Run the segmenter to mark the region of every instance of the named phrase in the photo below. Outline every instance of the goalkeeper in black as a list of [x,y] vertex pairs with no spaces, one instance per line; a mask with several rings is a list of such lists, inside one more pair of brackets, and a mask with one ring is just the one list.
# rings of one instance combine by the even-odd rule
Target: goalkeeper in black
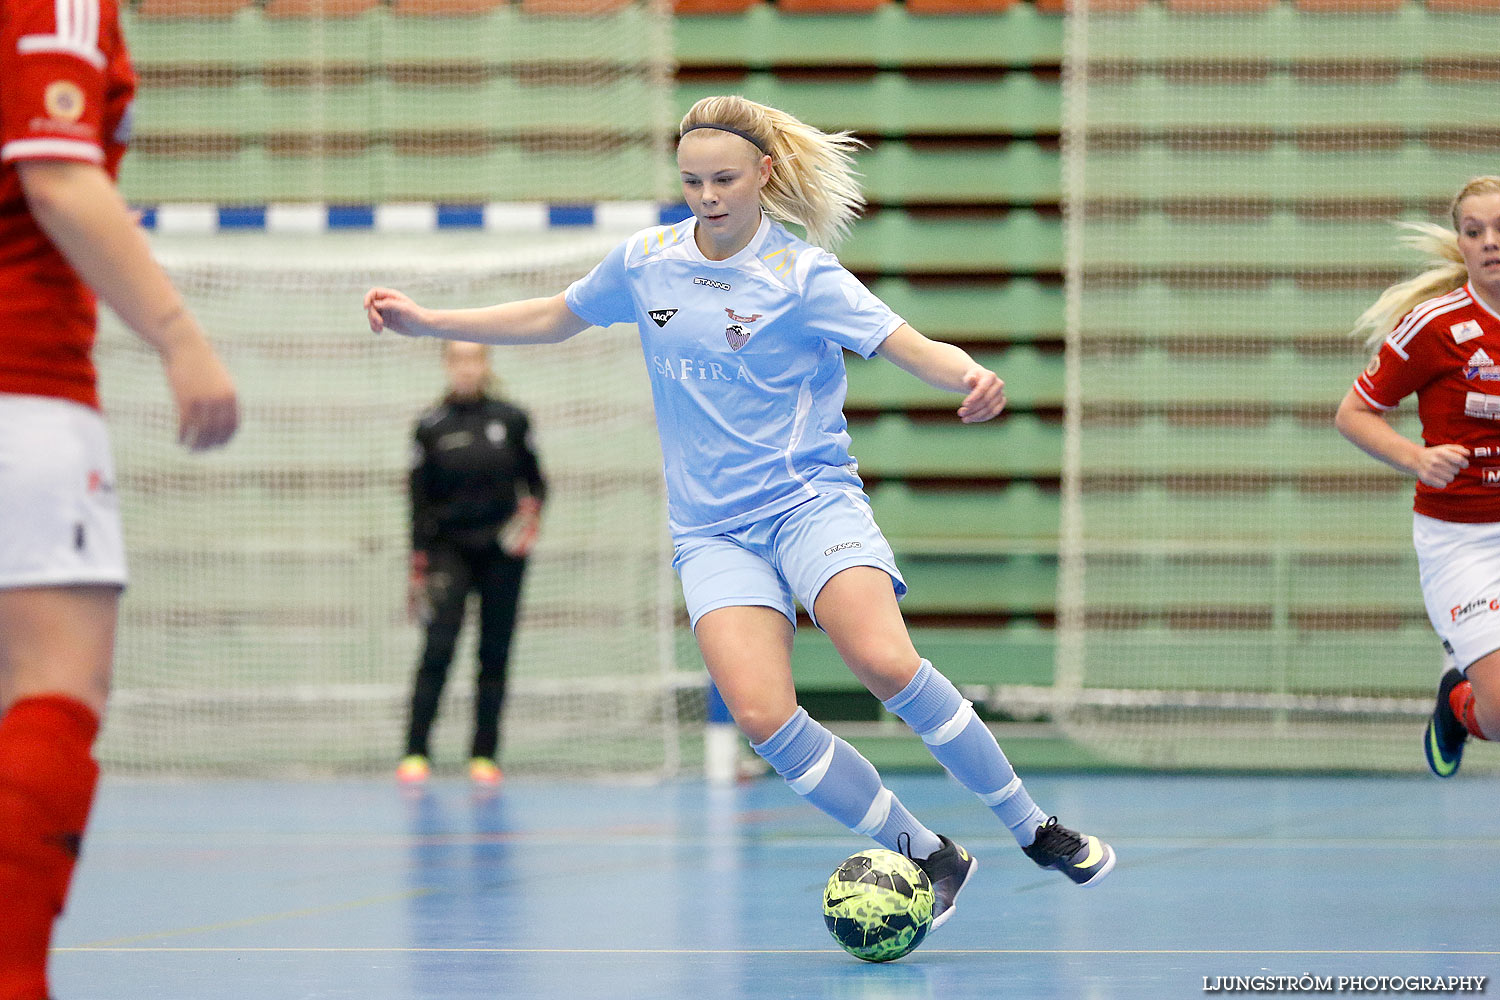
[[410,483],[412,546],[407,602],[412,616],[425,625],[425,638],[412,689],[405,753],[396,771],[399,782],[418,785],[430,776],[429,738],[471,593],[478,595],[480,617],[474,727],[468,774],[477,785],[497,785],[503,777],[498,764],[499,722],[505,695],[509,657],[526,560],[536,539],[547,486],[530,439],[530,420],[524,411],[496,396],[486,347],[474,343],[446,342],[442,359],[448,385],[443,399],[420,418],[415,428]]

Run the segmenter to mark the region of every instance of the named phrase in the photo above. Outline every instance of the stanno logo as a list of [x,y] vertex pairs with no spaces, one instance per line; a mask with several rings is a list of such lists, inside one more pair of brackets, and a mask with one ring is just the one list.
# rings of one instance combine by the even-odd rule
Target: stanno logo
[[824,556],[829,556],[840,551],[853,548],[862,548],[862,543],[858,541],[850,541],[832,546],[824,551]]
[[651,310],[647,313],[654,323],[660,328],[664,327],[677,313],[679,309],[661,309]]
[[762,318],[763,314],[753,314],[747,317],[736,314],[732,309],[726,307],[725,311],[729,318],[736,323],[753,323]]
[[730,284],[703,277],[694,277],[693,282],[696,285],[708,286],[723,291],[730,291],[732,287]]

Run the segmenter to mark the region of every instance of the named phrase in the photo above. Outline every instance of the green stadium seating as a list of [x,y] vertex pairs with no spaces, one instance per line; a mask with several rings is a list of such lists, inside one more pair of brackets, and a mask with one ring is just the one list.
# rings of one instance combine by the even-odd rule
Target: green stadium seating
[[1444,201],[1475,171],[1474,153],[1438,148],[1409,137],[1391,149],[1309,151],[1288,140],[1277,141],[1264,150],[1246,149],[1233,152],[1184,152],[1156,142],[1121,151],[1091,153],[1086,182],[1096,198],[1147,201],[1164,197],[1218,199],[1231,191],[1235,200],[1302,201],[1355,198]]
[[1009,135],[1056,134],[1061,120],[1061,83],[1021,71],[968,79],[914,76],[883,70],[841,78],[823,75],[803,78],[758,71],[706,81],[688,80],[678,84],[678,104],[685,107],[702,97],[729,91],[786,110],[821,128],[892,137],[912,135]]
[[1223,219],[1179,220],[1161,211],[1146,211],[1133,218],[1102,219],[1092,222],[1083,255],[1085,266],[1167,270],[1210,267],[1292,273],[1329,268],[1334,246],[1342,249],[1336,266],[1346,269],[1354,268],[1398,270],[1412,265],[1413,253],[1397,242],[1398,231],[1391,220],[1360,220],[1307,218],[1289,210],[1277,210],[1264,219],[1226,224]]
[[1219,337],[1241,341],[1249,337],[1263,341],[1321,341],[1352,345],[1349,333],[1357,317],[1385,287],[1384,283],[1326,288],[1302,285],[1294,276],[1255,282],[1248,275],[1241,290],[1172,289],[1161,281],[1143,280],[1128,286],[1090,292],[1082,320],[1097,336],[1144,340],[1196,339],[1201,342]]
[[1013,272],[1056,272],[1062,267],[1062,233],[1059,219],[1021,208],[997,217],[975,212],[936,214],[881,210],[858,221],[847,243],[840,247],[837,254],[846,267],[861,273],[1003,274]]
[[1059,282],[1046,283],[1023,277],[998,281],[922,282],[908,277],[894,276],[878,278],[870,283],[871,290],[921,332],[938,339],[953,341],[993,341],[998,342],[1061,339],[1063,332],[1063,288]]
[[1160,3],[1143,3],[1127,17],[1111,17],[1109,25],[1112,46],[1138,64],[1179,63],[1188,51],[1203,63],[1277,63],[1346,61],[1366,65],[1383,61],[1411,65],[1427,60],[1493,59],[1494,53],[1487,50],[1484,33],[1461,31],[1462,24],[1434,0],[1424,3],[1407,1],[1394,11],[1372,10],[1337,17],[1309,16],[1289,3],[1272,5],[1262,13],[1238,15],[1255,30],[1227,32],[1215,18],[1175,13]]
[[[756,3],[734,16],[681,18],[676,24],[678,57],[683,67],[721,70],[736,67],[765,69],[777,66],[973,67],[1059,65],[1062,53],[1062,24],[1058,19],[1045,16],[1029,4],[1015,4],[997,14],[983,8],[971,16],[916,17],[908,4],[891,4],[861,18],[806,17],[782,18],[771,3]],[[727,34],[737,41],[732,47],[722,44]]]
[[1277,544],[1290,545],[1300,552],[1404,553],[1410,549],[1411,485],[1392,475],[1385,490],[1356,485],[1344,490],[1303,490],[1291,485],[1248,487],[1238,493],[1196,491],[1149,482],[1134,488],[1092,488],[1087,491],[1088,515],[1083,528],[1086,544],[1126,547],[1133,544],[1145,550],[1168,539],[1185,536],[1205,538],[1227,549],[1245,551]]
[[[1326,421],[1303,422],[1289,416],[1275,416],[1243,426],[1208,426],[1174,425],[1164,417],[1152,416],[1116,426],[1095,426],[1083,437],[1081,465],[1091,475],[1155,476],[1260,474],[1284,477],[1367,474],[1376,469],[1370,458],[1334,432],[1331,421],[1338,398],[1328,400]],[[1414,430],[1412,418],[1400,417],[1392,423],[1411,437]]]
[[[851,358],[847,362],[849,386],[846,408],[862,409],[955,411],[962,398],[961,394],[934,389],[894,365],[879,359],[867,361]],[[1013,410],[1037,407],[1061,407],[1063,394],[1063,357],[1061,352],[1044,352],[1033,346],[1015,346],[1003,352],[974,351],[975,360],[995,371],[1005,381],[1008,406]]]
[[1057,203],[1061,198],[1060,154],[1035,142],[1022,140],[998,143],[944,145],[924,143],[881,142],[857,157],[862,185],[870,202],[888,204],[954,203],[991,204]]
[[1049,554],[1000,556],[939,556],[896,551],[898,566],[909,587],[901,607],[907,615],[931,614],[1030,615],[1049,612],[1056,604],[1056,557]]
[[851,419],[852,451],[859,462],[861,474],[873,478],[996,478],[1056,477],[1061,473],[1062,427],[1029,414],[1013,414],[985,424],[965,425],[954,418],[937,422],[915,422],[900,414],[887,414],[871,419]]
[[[1052,679],[1055,644],[1054,634],[1027,621],[1019,621],[992,628],[915,626],[909,631],[919,653],[933,662],[957,685],[1049,685]],[[799,691],[838,690],[843,691],[864,690],[845,666],[827,637],[811,628],[798,631],[794,645],[794,675]]]
[[1085,360],[1082,367],[1090,401],[1114,399],[1147,405],[1284,406],[1334,406],[1349,388],[1368,358],[1351,341],[1348,355],[1302,354],[1287,344],[1261,352],[1238,346],[1231,355],[1220,357],[1199,352],[1183,357],[1158,344],[1139,350],[1114,352]]
[[870,490],[875,517],[887,537],[899,551],[932,555],[1045,553],[1056,547],[1060,501],[1056,489],[1046,489],[1031,481],[1015,481],[991,488],[923,489],[901,482],[885,482]]

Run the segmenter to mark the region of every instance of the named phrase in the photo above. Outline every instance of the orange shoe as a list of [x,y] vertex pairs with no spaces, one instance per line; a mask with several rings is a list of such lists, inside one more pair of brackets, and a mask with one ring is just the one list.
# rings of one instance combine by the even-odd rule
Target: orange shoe
[[497,786],[503,779],[503,773],[494,760],[482,757],[474,757],[469,764],[469,773],[471,781],[477,785],[488,786]]
[[396,780],[403,785],[419,785],[425,783],[430,776],[431,769],[429,759],[423,755],[416,754],[404,757],[400,762],[396,770]]

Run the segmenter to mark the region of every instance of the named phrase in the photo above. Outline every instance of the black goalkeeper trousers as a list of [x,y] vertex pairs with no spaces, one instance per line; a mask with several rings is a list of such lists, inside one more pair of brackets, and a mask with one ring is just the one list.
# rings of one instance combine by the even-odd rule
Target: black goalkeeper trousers
[[505,696],[509,659],[526,559],[506,556],[495,543],[478,550],[438,545],[429,554],[427,588],[430,616],[411,698],[406,754],[429,755],[429,738],[465,616],[469,595],[477,594],[480,614],[474,730],[470,756],[496,759],[499,743],[499,721]]

